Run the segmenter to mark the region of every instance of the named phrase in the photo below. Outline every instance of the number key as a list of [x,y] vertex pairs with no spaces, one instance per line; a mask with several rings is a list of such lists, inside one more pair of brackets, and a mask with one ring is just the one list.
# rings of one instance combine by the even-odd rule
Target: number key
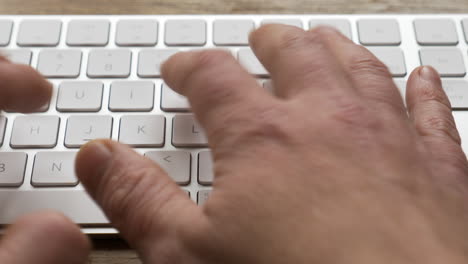
[[61,27],[62,23],[58,20],[23,20],[20,25],[17,40],[17,44],[20,46],[54,46],[58,45],[60,38],[61,31]]
[[456,30],[455,24],[452,20],[448,19],[418,19],[414,21],[414,24],[417,42],[421,45],[456,45],[458,42],[458,38]]
[[90,78],[107,78],[105,77],[125,78],[130,75],[131,59],[132,55],[130,50],[92,50],[89,55],[89,57],[87,73]]
[[38,65],[37,67],[39,72],[46,77],[53,78],[69,78],[78,77],[80,73],[81,61],[82,55],[81,51],[77,50],[44,50],[40,52],[39,57]]

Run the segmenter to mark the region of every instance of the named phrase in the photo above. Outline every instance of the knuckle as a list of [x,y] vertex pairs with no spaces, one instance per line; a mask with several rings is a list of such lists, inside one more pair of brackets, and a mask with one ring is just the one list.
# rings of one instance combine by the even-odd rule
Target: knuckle
[[446,95],[442,89],[435,89],[431,86],[422,86],[421,89],[417,89],[416,91],[416,95],[422,102],[433,101],[441,103],[447,106],[450,106],[450,103]]
[[335,120],[341,123],[348,124],[348,125],[357,126],[361,127],[367,123],[371,120],[371,118],[366,107],[362,104],[348,99],[337,100],[337,105],[336,110],[332,112],[332,120]]
[[313,47],[318,48],[326,46],[327,33],[325,33],[326,31],[321,28],[317,28],[311,31],[306,32],[302,30],[294,28],[292,28],[283,32],[279,39],[278,44],[278,50],[296,50],[300,51],[304,49],[304,48],[308,48]]
[[160,167],[134,162],[122,162],[118,157],[110,167],[113,168],[106,172],[97,191],[97,199],[101,204],[115,228],[127,233],[130,240],[137,239],[147,232],[157,232],[164,236],[165,231],[161,222],[164,220],[153,217],[168,208],[164,207],[179,194],[180,189],[174,188],[174,184],[169,177],[158,177],[156,182],[154,178],[165,173]]
[[151,169],[132,166],[127,166],[123,167],[117,167],[106,173],[101,183],[98,195],[102,195],[97,199],[101,201],[103,206],[111,219],[116,221],[115,223],[117,227],[123,223],[119,222],[124,219],[124,216],[129,215],[129,211],[136,207],[142,207],[145,202],[145,197],[152,185],[150,181],[151,177],[154,177],[155,171]]
[[253,125],[246,130],[246,137],[256,138],[271,139],[280,139],[288,137],[289,131],[284,123],[279,117],[278,108],[269,107],[261,110],[252,117]]
[[204,51],[200,51],[196,52],[196,56],[194,58],[194,70],[201,70],[205,68],[217,68],[221,65],[222,65],[228,60],[232,60],[233,58],[231,54],[226,51],[220,50],[202,50]]
[[329,38],[339,36],[340,33],[338,31],[331,27],[322,25],[320,25],[308,31],[308,35],[312,37],[315,37],[322,40],[329,39]]
[[448,136],[448,137],[459,145],[461,144],[461,139],[457,131],[456,125],[454,121],[450,118],[441,116],[432,116],[421,121],[417,123],[418,130],[423,132],[423,136],[431,136],[435,134],[439,134],[444,136]]
[[357,52],[353,54],[349,60],[348,69],[352,75],[361,76],[381,76],[387,78],[391,78],[392,76],[387,66],[378,59],[371,53],[366,48],[356,45]]
[[363,103],[354,101],[353,100],[345,99],[338,103],[336,110],[332,112],[332,116],[331,120],[340,124],[346,129],[350,128],[350,133],[354,133],[358,137],[368,137],[369,133],[378,134],[382,133],[385,129],[385,124],[367,107]]
[[[251,114],[241,114],[239,120],[230,120],[229,123],[236,123],[238,128],[227,137],[232,142],[229,142],[228,146],[248,146],[253,144],[255,145],[269,143],[279,144],[288,143],[292,139],[291,134],[292,131],[289,129],[287,120],[288,118],[287,109],[286,109],[277,105],[273,106],[260,107],[256,106],[242,110]],[[215,131],[215,133],[221,133],[224,131]],[[237,118],[234,115],[233,118]]]
[[271,24],[265,24],[255,30],[252,31],[249,36],[249,41],[252,46],[255,47],[262,43],[263,39],[267,38],[271,36],[271,32],[276,30],[277,25]]

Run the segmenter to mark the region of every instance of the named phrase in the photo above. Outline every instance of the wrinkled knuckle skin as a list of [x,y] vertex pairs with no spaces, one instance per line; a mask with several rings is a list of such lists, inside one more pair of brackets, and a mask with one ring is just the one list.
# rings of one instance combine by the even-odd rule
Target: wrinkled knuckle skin
[[[229,142],[228,146],[242,146],[277,144],[275,145],[289,144],[293,138],[292,133],[288,124],[288,115],[287,110],[281,110],[283,107],[273,106],[269,106],[265,107],[256,107],[242,110],[251,113],[250,115],[241,115],[243,120],[230,120],[229,123],[236,124],[236,130],[228,135],[224,137],[226,142]],[[214,131],[214,133],[222,133],[224,129],[219,130],[221,131]]]
[[168,200],[173,197],[173,194],[167,193],[167,186],[172,183],[168,180],[162,180],[155,185],[153,179],[156,175],[164,172],[156,167],[152,168],[135,166],[112,166],[116,168],[106,172],[104,179],[107,179],[101,183],[99,191],[101,194],[100,200],[104,209],[116,228],[121,228],[123,224],[134,226],[132,232],[136,234],[141,234],[149,231],[153,224],[151,217],[144,217],[156,210],[160,209]]
[[338,99],[337,102],[338,102],[336,110],[332,111],[332,119],[345,124],[362,127],[371,120],[368,110],[362,103],[356,102],[352,100],[342,99]]
[[[348,133],[353,133],[359,137],[366,137],[370,134],[374,134],[377,135],[385,132],[385,124],[367,107],[363,103],[348,99],[338,99],[339,102],[335,110],[331,112],[331,123],[328,124],[332,127],[330,129],[334,130],[338,128],[344,130],[348,131]],[[338,127],[335,125],[338,124]]]
[[365,78],[365,76],[376,76],[388,78],[393,78],[389,70],[385,64],[384,64],[374,56],[366,49],[362,47],[357,46],[360,51],[353,55],[352,55],[348,64],[348,69],[351,75],[356,76],[360,76],[360,78]]
[[316,38],[321,40],[325,40],[330,38],[339,36],[340,33],[336,30],[328,26],[324,26],[322,25],[315,27],[308,31],[308,36],[310,36],[312,38]]
[[453,120],[447,117],[430,117],[418,123],[419,131],[430,131],[429,134],[422,134],[425,135],[433,135],[430,133],[439,133],[442,135],[449,136],[453,141],[459,145],[461,144],[461,139],[457,132],[456,126]]
[[299,32],[295,30],[291,30],[283,32],[277,44],[277,50],[300,50],[305,48],[308,46],[308,42],[306,34],[303,32]]
[[234,58],[227,51],[217,50],[208,50],[204,51],[201,51],[197,52],[197,56],[195,58],[194,68],[199,69],[203,68],[204,67],[211,68],[209,67],[215,68],[219,67],[219,66],[224,64],[227,60],[231,60]]
[[416,90],[416,96],[422,101],[433,101],[444,104],[445,105],[449,107],[450,107],[450,103],[444,91],[440,89],[435,89],[431,86],[426,85]]
[[337,33],[326,27],[318,27],[306,32],[301,30],[291,30],[284,32],[282,36],[278,45],[278,49],[285,50],[295,50],[300,51],[304,49],[312,48],[321,49],[327,47],[327,41]]

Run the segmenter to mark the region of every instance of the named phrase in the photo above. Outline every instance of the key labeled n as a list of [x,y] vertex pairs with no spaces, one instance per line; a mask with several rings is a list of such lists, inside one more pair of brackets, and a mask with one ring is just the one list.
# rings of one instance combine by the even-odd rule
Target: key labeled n
[[52,166],[51,171],[53,172],[58,171],[56,172],[61,172],[62,168],[62,162],[52,162]]

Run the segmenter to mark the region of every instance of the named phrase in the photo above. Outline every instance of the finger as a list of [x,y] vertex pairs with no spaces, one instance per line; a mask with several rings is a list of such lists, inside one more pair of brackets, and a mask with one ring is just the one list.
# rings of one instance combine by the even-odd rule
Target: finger
[[235,127],[228,120],[245,120],[252,119],[252,116],[263,111],[273,104],[274,99],[266,90],[259,86],[256,80],[245,70],[239,64],[232,55],[224,51],[213,50],[208,51],[179,53],[171,57],[162,67],[163,78],[170,87],[179,93],[188,97],[191,107],[197,118],[207,133],[210,144],[227,138],[226,128]]
[[143,257],[159,247],[163,247],[167,243],[172,245],[179,227],[186,224],[193,225],[200,213],[197,206],[189,199],[188,195],[177,186],[160,167],[150,160],[139,155],[127,146],[108,140],[98,140],[86,144],[79,153],[76,159],[76,172],[86,189],[102,208],[105,213],[112,223],[128,241],[131,245],[135,247]]
[[310,104],[311,97],[303,94],[312,94],[317,101],[321,101],[325,98],[335,98],[337,95],[349,97],[354,96],[354,92],[343,69],[328,47],[328,38],[336,34],[334,30],[324,27],[319,27],[307,32],[296,27],[281,25],[265,25],[250,34],[250,44],[255,54],[270,73],[275,87],[275,92],[281,97],[287,98],[297,96],[303,98]]
[[28,264],[32,263],[39,264],[83,264],[87,262],[87,258],[90,250],[90,243],[87,237],[81,232],[79,228],[68,219],[60,214],[52,212],[38,212],[21,218],[6,230],[5,234],[0,242],[0,262],[8,264]]
[[331,51],[337,58],[343,66],[352,84],[357,90],[360,96],[366,100],[371,108],[380,113],[381,118],[392,117],[403,120],[407,119],[406,109],[401,96],[392,78],[392,76],[386,65],[385,65],[374,55],[366,48],[356,44],[338,32],[328,35],[327,42]]
[[32,68],[26,65],[14,64],[4,60],[0,60],[0,109],[5,110],[23,112],[31,112],[38,109],[46,104],[50,99],[52,92],[52,85],[44,79],[41,75]]
[[428,66],[423,66],[413,71],[408,81],[406,98],[407,102],[408,112],[413,123],[418,133],[428,142],[437,146],[439,152],[447,148],[447,144],[454,144],[460,146],[461,140],[454,121],[449,100],[442,87],[440,78],[437,72],[432,68]]

